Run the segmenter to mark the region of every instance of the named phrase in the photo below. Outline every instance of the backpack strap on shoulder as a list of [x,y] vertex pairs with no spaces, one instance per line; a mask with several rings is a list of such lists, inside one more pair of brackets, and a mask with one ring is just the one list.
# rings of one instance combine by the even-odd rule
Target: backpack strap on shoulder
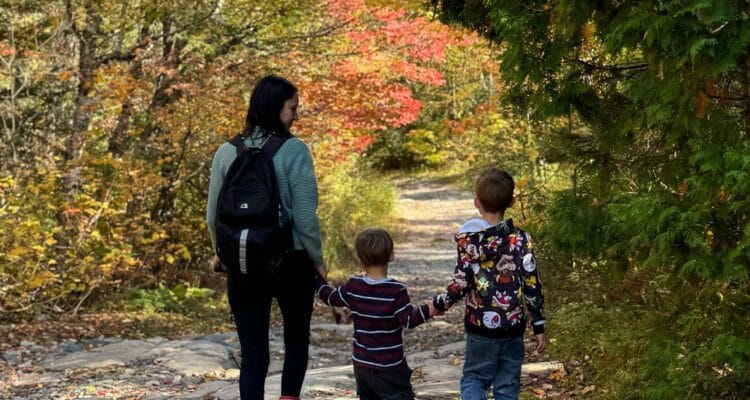
[[270,134],[266,142],[263,146],[261,151],[265,159],[271,160],[276,153],[280,148],[292,135],[286,135],[282,136],[280,135]]
[[240,134],[238,134],[229,141],[229,143],[236,147],[238,157],[241,153],[242,153],[248,150],[247,146],[245,146],[244,141],[244,137]]

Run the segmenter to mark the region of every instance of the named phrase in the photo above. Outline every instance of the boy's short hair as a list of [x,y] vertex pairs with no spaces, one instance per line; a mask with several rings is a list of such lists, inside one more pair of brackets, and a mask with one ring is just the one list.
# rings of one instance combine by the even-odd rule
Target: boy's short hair
[[369,228],[359,233],[355,240],[355,246],[358,257],[364,266],[386,265],[390,262],[393,251],[393,241],[388,232],[380,228]]
[[490,168],[485,170],[480,174],[475,183],[475,192],[478,199],[484,210],[491,213],[503,212],[510,207],[513,201],[514,182],[512,176],[506,171],[495,168]]

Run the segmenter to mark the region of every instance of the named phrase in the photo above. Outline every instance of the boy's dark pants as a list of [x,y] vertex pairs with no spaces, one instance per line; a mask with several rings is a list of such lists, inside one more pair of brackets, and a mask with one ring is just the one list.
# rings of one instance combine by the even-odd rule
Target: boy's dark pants
[[228,275],[228,298],[236,324],[242,352],[240,375],[240,397],[244,400],[264,400],[264,384],[270,360],[269,347],[269,322],[272,297],[276,297],[283,316],[285,355],[282,377],[281,394],[289,396],[299,396],[307,367],[310,325],[314,295],[312,278],[313,264],[304,251],[295,251],[291,257],[283,263],[278,273],[271,277],[262,271],[253,271],[246,275],[230,271]]
[[410,382],[411,372],[409,366],[404,363],[402,367],[398,367],[392,371],[384,371],[360,367],[355,365],[354,370],[358,393],[360,400],[414,400],[413,390]]

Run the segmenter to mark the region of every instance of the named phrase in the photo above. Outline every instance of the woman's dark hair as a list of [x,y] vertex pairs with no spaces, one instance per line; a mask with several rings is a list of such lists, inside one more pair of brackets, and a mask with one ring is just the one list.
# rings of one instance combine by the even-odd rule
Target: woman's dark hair
[[292,83],[283,78],[271,75],[267,75],[258,81],[251,94],[249,107],[242,133],[242,135],[246,137],[250,136],[256,126],[261,127],[267,131],[282,135],[288,135],[289,131],[281,122],[279,115],[283,108],[286,101],[293,97],[298,90]]

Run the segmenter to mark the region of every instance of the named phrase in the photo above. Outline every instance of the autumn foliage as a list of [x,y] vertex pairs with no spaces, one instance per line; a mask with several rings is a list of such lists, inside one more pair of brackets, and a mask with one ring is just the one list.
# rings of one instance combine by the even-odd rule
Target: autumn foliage
[[[213,152],[220,143],[240,131],[250,89],[258,78],[270,72],[286,76],[300,88],[302,112],[294,131],[311,146],[321,184],[322,208],[339,201],[365,208],[368,201],[361,192],[343,191],[336,184],[357,185],[336,174],[349,170],[347,177],[362,176],[356,159],[388,131],[407,129],[424,117],[425,102],[433,102],[430,90],[444,90],[451,49],[467,49],[475,44],[476,36],[441,25],[418,8],[402,8],[359,1],[283,1],[264,5],[243,0],[186,2],[178,0],[158,2],[26,1],[5,5],[0,12],[0,88],[3,141],[0,147],[0,226],[5,233],[0,240],[0,309],[3,318],[15,319],[41,312],[73,312],[113,295],[124,294],[132,288],[184,282],[194,285],[206,284],[204,265],[211,253],[204,220],[208,170]],[[355,229],[357,225],[331,227],[325,232],[328,248]],[[388,213],[388,200],[383,199],[379,214]],[[383,216],[371,215],[356,224],[364,224]],[[322,214],[323,221],[336,220]]]

